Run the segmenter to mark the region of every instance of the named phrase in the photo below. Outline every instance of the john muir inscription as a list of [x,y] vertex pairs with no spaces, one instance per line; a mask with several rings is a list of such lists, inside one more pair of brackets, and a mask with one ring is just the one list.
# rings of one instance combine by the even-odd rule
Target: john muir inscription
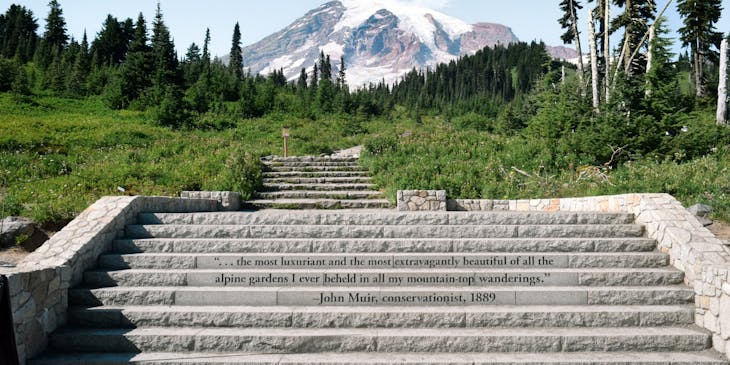
[[[514,301],[514,294],[507,291],[497,293],[491,291],[414,293],[353,290],[344,292],[327,290],[327,287],[379,287],[396,289],[402,287],[454,287],[513,286],[532,287],[578,284],[578,274],[569,269],[570,264],[567,256],[550,254],[503,254],[445,254],[435,255],[421,254],[403,255],[375,254],[361,254],[314,256],[298,254],[278,255],[204,255],[197,258],[196,263],[198,270],[187,274],[188,285],[197,286],[252,287],[322,287],[321,291],[307,292],[307,301],[317,305],[355,305],[359,304],[380,305],[398,304],[417,305],[439,304],[444,305],[495,304]],[[217,273],[216,269],[227,269]]]
[[233,255],[219,256],[201,256],[197,258],[197,268],[201,269],[210,268],[254,268],[258,269],[273,268],[300,268],[304,269],[349,267],[354,268],[461,268],[474,267],[485,268],[516,267],[542,267],[547,268],[568,267],[568,257],[564,255],[496,254],[470,255],[420,255],[416,254],[407,256],[383,255],[364,255],[342,255],[320,256],[285,255],[237,256]]

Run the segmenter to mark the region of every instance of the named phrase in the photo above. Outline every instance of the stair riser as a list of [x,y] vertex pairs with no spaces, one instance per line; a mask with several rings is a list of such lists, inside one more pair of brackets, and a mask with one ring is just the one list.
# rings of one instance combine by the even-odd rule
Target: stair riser
[[263,162],[266,163],[270,162],[273,163],[287,163],[308,162],[306,163],[315,162],[355,162],[359,159],[355,157],[324,157],[302,156],[295,156],[291,157],[275,157],[272,159]]
[[487,356],[477,353],[446,354],[442,353],[425,354],[421,353],[350,353],[335,354],[331,353],[311,354],[239,354],[241,353],[207,355],[183,353],[166,353],[149,355],[121,354],[116,356],[107,354],[100,355],[94,353],[74,355],[66,358],[54,357],[30,361],[29,365],[128,365],[131,358],[134,364],[155,365],[297,365],[307,364],[330,365],[419,365],[423,364],[440,365],[616,365],[728,365],[728,361],[710,351],[700,352],[659,352],[638,354],[634,352],[550,353],[528,354],[491,353]]
[[564,272],[551,270],[542,273],[513,271],[506,273],[476,273],[467,271],[458,273],[447,273],[431,271],[416,271],[408,273],[385,271],[380,273],[370,272],[355,273],[344,271],[327,273],[313,270],[306,272],[301,270],[288,272],[278,270],[274,272],[227,271],[213,272],[183,272],[147,271],[132,272],[128,271],[91,271],[84,274],[86,284],[93,287],[116,286],[174,286],[221,287],[229,286],[242,287],[285,287],[308,286],[340,287],[344,284],[350,287],[455,286],[485,287],[498,286],[518,286],[539,287],[562,286],[625,286],[648,285],[667,285],[682,284],[683,273],[662,271],[654,272]]
[[445,238],[453,237],[472,238],[580,238],[640,237],[644,234],[643,226],[635,225],[576,225],[514,226],[506,225],[484,226],[284,226],[279,226],[187,225],[129,225],[126,229],[127,237],[132,238],[286,238]]
[[272,167],[276,166],[295,167],[321,166],[346,166],[359,167],[356,161],[311,161],[307,162],[299,161],[278,161],[276,162],[265,163],[266,166]]
[[375,191],[310,191],[299,191],[294,190],[290,191],[262,192],[255,193],[256,197],[260,199],[342,199],[382,199],[385,197],[382,193]]
[[457,213],[451,212],[429,213],[364,212],[360,213],[320,212],[310,212],[306,214],[269,212],[251,213],[237,212],[223,213],[214,212],[210,213],[144,213],[139,215],[139,224],[196,224],[219,225],[528,225],[615,224],[631,224],[634,220],[633,215],[627,214],[580,214],[568,213],[555,214],[473,213]]
[[178,253],[206,253],[210,252],[227,253],[409,253],[442,253],[449,252],[470,253],[493,252],[642,252],[656,250],[656,243],[650,239],[634,238],[625,239],[500,239],[281,239],[251,239],[245,240],[207,239],[156,239],[118,240],[113,243],[113,251],[123,253],[157,252]]
[[338,183],[347,184],[369,184],[372,179],[369,177],[342,177],[338,178],[264,178],[263,182],[266,184],[340,184]]
[[699,351],[707,348],[710,340],[708,335],[696,335],[674,336],[669,334],[661,336],[561,336],[557,335],[527,336],[427,336],[397,336],[357,334],[357,330],[353,330],[353,334],[346,336],[322,336],[312,335],[290,336],[278,336],[262,334],[257,336],[211,334],[207,336],[204,330],[196,335],[165,335],[107,334],[66,336],[58,334],[52,336],[51,343],[53,348],[68,351],[89,352],[182,351],[211,351],[215,352],[236,351],[273,353],[354,352],[523,352],[630,351]]
[[288,210],[297,209],[331,210],[342,209],[387,209],[391,208],[391,204],[386,199],[356,200],[351,200],[317,199],[305,200],[256,200],[248,201],[247,204],[258,209],[284,209]]
[[[99,260],[99,267],[109,269],[217,269],[223,268],[234,269],[250,268],[255,269],[270,268],[273,261],[278,269],[361,269],[363,264],[375,269],[398,268],[511,268],[515,267],[566,268],[654,268],[668,265],[668,256],[660,253],[648,253],[639,255],[627,254],[537,254],[521,253],[519,254],[485,254],[433,255],[416,254],[378,255],[349,254],[345,256],[320,254],[308,256],[286,254],[276,255],[235,254],[173,255],[118,255],[112,254],[102,255]],[[347,265],[338,265],[343,257]]]
[[376,306],[381,305],[410,306],[429,305],[437,306],[448,305],[458,306],[471,305],[657,305],[686,304],[694,302],[694,291],[687,289],[638,288],[634,290],[584,287],[575,289],[549,288],[530,290],[468,288],[448,288],[428,290],[418,290],[414,288],[394,288],[390,290],[360,290],[356,291],[331,288],[322,288],[317,290],[293,288],[280,289],[260,288],[253,290],[233,290],[229,287],[224,289],[211,288],[201,289],[140,288],[88,289],[70,289],[68,302],[72,305],[88,306],[105,305],[246,305],[259,306],[288,305]]
[[331,191],[341,191],[345,190],[356,191],[371,191],[377,187],[373,184],[347,184],[343,183],[339,184],[280,184],[264,183],[264,189],[267,191],[296,191],[300,190]]
[[295,167],[291,166],[270,166],[268,172],[363,172],[367,173],[368,171],[367,167],[353,166],[318,166],[299,166]]
[[579,313],[571,312],[542,313],[538,312],[473,312],[463,313],[455,312],[449,308],[439,312],[391,312],[347,313],[337,312],[331,313],[289,312],[162,312],[151,312],[137,311],[72,309],[69,313],[69,323],[74,326],[88,328],[182,327],[209,327],[238,328],[242,327],[261,328],[289,327],[296,328],[470,328],[493,327],[612,327],[667,326],[682,326],[691,325],[694,321],[694,310],[688,307],[682,310],[653,312],[622,312],[608,311]]
[[263,172],[263,178],[326,178],[359,177],[370,177],[369,173],[365,171],[319,171],[313,172],[292,171],[288,172]]

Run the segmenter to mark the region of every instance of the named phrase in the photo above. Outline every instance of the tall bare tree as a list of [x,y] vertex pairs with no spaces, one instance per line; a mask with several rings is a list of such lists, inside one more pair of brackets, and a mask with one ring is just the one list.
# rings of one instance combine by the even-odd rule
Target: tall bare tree
[[718,89],[717,112],[716,116],[718,125],[726,125],[727,123],[726,117],[727,113],[727,77],[728,39],[724,38],[721,43],[720,52],[719,76]]

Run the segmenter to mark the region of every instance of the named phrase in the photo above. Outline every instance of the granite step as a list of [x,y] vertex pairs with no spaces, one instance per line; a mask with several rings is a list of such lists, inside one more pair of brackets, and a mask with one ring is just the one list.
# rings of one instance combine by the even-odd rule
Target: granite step
[[191,328],[143,327],[134,329],[71,329],[61,330],[51,335],[50,346],[57,350],[76,352],[177,352],[184,351],[207,352],[227,352],[236,351],[270,353],[367,352],[572,352],[597,351],[703,351],[710,347],[711,337],[706,332],[692,327],[561,328],[433,328],[308,328],[304,329],[286,328]]
[[390,202],[386,199],[256,199],[245,202],[249,205],[259,209],[336,209],[386,209],[391,208]]
[[275,306],[271,307],[259,306],[224,307],[206,306],[137,306],[71,307],[69,311],[69,324],[79,328],[190,327],[220,327],[349,328],[434,328],[507,327],[627,327],[650,326],[688,326],[694,324],[694,307],[690,305],[600,306],[526,306],[400,307],[395,306],[367,307],[302,306],[298,307]]
[[402,212],[382,210],[364,210],[362,211],[314,211],[303,214],[299,211],[222,212],[178,213],[143,213],[138,215],[139,224],[168,224],[251,225],[365,225],[506,225],[593,224],[634,224],[633,214],[575,213],[564,212],[558,213],[532,212],[528,213],[512,212]]
[[262,172],[262,178],[332,178],[355,177],[370,177],[369,173],[366,171],[307,171],[309,172],[301,171],[289,171],[285,172],[279,171],[271,171],[267,172]]
[[441,226],[429,225],[390,225],[384,226],[362,225],[293,225],[287,226],[275,225],[130,225],[126,226],[126,237],[131,238],[257,238],[261,237],[274,238],[447,238],[451,237],[472,238],[558,238],[567,237],[590,238],[614,238],[641,237],[644,233],[644,226],[634,224],[590,225],[448,225]]
[[674,285],[683,283],[684,273],[672,268],[630,269],[626,268],[570,269],[549,269],[545,268],[529,269],[356,269],[343,270],[301,269],[280,269],[272,264],[268,269],[130,269],[113,271],[99,270],[89,270],[84,273],[84,284],[91,287],[122,286],[139,286],[152,287],[157,286],[236,287],[278,287],[321,286],[323,291],[330,287],[340,287],[344,285],[352,288],[421,286],[436,287],[464,286],[475,287],[510,286],[523,287],[584,286],[619,286]]
[[307,183],[293,184],[272,183],[264,182],[263,187],[267,191],[303,190],[316,191],[349,191],[368,190],[372,191],[376,186],[375,184],[340,183],[314,184]]
[[48,355],[36,360],[31,360],[30,365],[126,365],[131,362],[142,365],[233,365],[299,365],[303,364],[334,365],[414,365],[418,364],[447,365],[629,365],[726,365],[730,363],[715,352],[710,351],[676,352],[615,352],[553,352],[531,353],[502,353],[498,352],[482,353],[417,353],[413,352],[395,353],[379,353],[375,352],[359,353],[310,353],[288,354],[268,354],[239,352],[231,353],[197,353],[193,352],[155,353],[84,353]]
[[269,200],[278,199],[333,199],[340,200],[375,199],[383,199],[384,197],[383,193],[379,191],[369,190],[329,190],[325,191],[319,190],[291,190],[289,191],[256,192],[255,195],[257,199]]
[[353,184],[367,184],[373,179],[369,177],[338,177],[306,178],[298,178],[294,177],[292,178],[264,178],[262,182],[273,184],[330,184],[334,183]]
[[300,305],[369,306],[393,305],[398,306],[411,306],[526,305],[669,305],[694,303],[694,290],[677,284],[676,286],[632,286],[624,287],[616,286],[520,287],[505,286],[483,287],[374,287],[357,289],[338,287],[194,287],[190,286],[146,287],[73,288],[69,290],[69,304],[80,306],[123,305],[248,306]]
[[340,253],[347,254],[366,253],[465,253],[503,252],[507,253],[538,252],[569,252],[578,253],[599,252],[603,253],[624,252],[649,252],[656,249],[656,242],[652,239],[638,237],[634,238],[505,238],[501,239],[487,238],[437,238],[401,239],[383,238],[377,239],[369,238],[347,239],[341,238],[319,239],[288,239],[266,238],[234,239],[207,238],[155,239],[121,239],[113,242],[112,248],[113,252],[130,254],[143,252],[186,253]]
[[267,169],[271,172],[364,172],[368,173],[368,169],[369,168],[355,165],[349,166],[328,166],[310,165],[305,166],[268,166]]
[[579,253],[538,253],[424,253],[410,254],[406,253],[342,254],[278,253],[256,254],[206,253],[193,254],[189,253],[164,253],[104,254],[99,257],[99,266],[104,269],[193,269],[268,268],[274,265],[280,269],[361,269],[365,267],[373,269],[400,268],[420,268],[443,269],[466,268],[510,268],[514,267],[539,268],[655,268],[668,266],[668,255],[660,252]]
[[296,156],[284,157],[279,156],[269,159],[264,159],[263,161],[264,163],[271,162],[357,162],[359,158],[353,157],[342,157],[320,156]]
[[327,161],[283,161],[263,162],[267,166],[283,166],[287,167],[316,166],[346,166],[359,167],[358,163],[355,161],[325,160]]

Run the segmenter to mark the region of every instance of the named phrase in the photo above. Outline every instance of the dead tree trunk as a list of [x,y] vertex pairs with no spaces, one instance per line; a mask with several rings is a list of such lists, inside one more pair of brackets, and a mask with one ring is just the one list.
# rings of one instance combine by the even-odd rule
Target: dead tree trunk
[[605,60],[605,78],[604,82],[605,94],[605,101],[607,104],[610,100],[610,71],[611,67],[610,50],[610,2],[609,0],[604,0],[604,44],[604,48],[603,53]]
[[595,24],[593,11],[589,11],[589,17],[588,21],[589,25],[589,40],[590,54],[591,72],[592,94],[593,109],[595,113],[599,113],[600,98],[598,81],[599,75],[598,64],[597,49],[595,33]]
[[718,90],[717,113],[717,125],[726,125],[727,123],[726,117],[727,107],[727,76],[728,40],[726,38],[722,40],[720,51],[719,77]]
[[[647,62],[646,69],[646,75],[650,75],[649,74],[652,68],[653,56],[653,44],[656,33],[654,24],[649,29],[649,42],[648,44],[646,62]],[[652,94],[652,86],[651,82],[647,79],[646,83],[645,96],[649,98]]]

